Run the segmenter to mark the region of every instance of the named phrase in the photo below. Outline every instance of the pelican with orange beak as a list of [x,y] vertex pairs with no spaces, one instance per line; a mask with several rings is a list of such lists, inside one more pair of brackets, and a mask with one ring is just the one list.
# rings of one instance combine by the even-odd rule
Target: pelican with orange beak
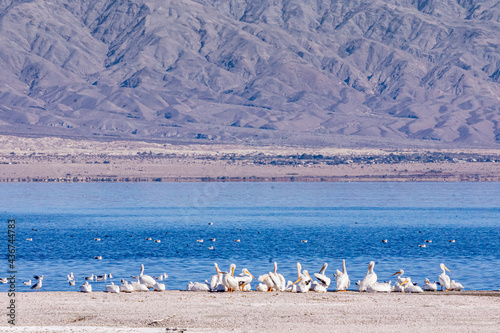
[[255,277],[251,274],[247,268],[242,269],[242,273],[236,276],[235,279],[237,282],[239,286],[239,290],[242,291],[244,291],[247,285],[248,285],[251,283],[252,279],[255,279]]
[[372,261],[369,263],[369,267],[367,273],[367,274],[359,284],[358,287],[358,291],[362,292],[367,290],[367,288],[377,282],[377,276],[374,270],[375,263],[376,262]]
[[237,280],[235,279],[234,274],[234,272],[236,267],[235,263],[230,265],[229,273],[224,274],[222,278],[222,282],[225,287],[231,292],[235,291],[233,290],[238,290],[239,285]]
[[442,263],[441,262],[440,267],[442,271],[442,274],[439,275],[439,280],[441,287],[441,291],[443,287],[445,287],[445,291],[450,289],[451,284],[450,279],[450,278],[448,275],[447,276],[445,271],[446,269],[449,273],[451,271]]

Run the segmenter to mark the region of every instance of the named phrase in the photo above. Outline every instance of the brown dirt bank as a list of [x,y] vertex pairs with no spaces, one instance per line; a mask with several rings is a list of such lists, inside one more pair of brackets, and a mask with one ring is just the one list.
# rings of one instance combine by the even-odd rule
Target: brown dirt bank
[[[147,327],[186,329],[187,332],[260,332],[264,331],[287,332],[307,331],[312,332],[352,331],[389,332],[399,331],[412,332],[473,331],[478,332],[497,332],[500,321],[498,314],[500,307],[499,291],[475,291],[448,293],[442,292],[418,294],[372,294],[352,292],[340,293],[336,292],[299,294],[281,293],[199,293],[180,291],[168,291],[163,293],[108,294],[101,292],[89,294],[62,292],[30,292],[17,294],[17,326],[66,326]],[[8,298],[4,292],[2,299]],[[6,325],[5,320],[0,327]]]

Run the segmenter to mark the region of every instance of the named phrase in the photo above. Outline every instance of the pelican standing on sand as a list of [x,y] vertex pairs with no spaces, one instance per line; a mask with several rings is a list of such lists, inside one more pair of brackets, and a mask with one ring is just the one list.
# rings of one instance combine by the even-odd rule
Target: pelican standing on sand
[[234,277],[234,273],[236,266],[235,264],[231,264],[230,267],[229,272],[223,275],[222,280],[223,285],[231,292],[235,291],[233,290],[238,290],[239,285],[238,282]]
[[398,271],[395,273],[391,275],[393,276],[398,275],[397,278],[397,283],[400,285],[407,279],[401,276],[404,274],[404,270],[402,269]]
[[331,279],[326,276],[325,272],[329,264],[325,263],[324,262],[323,266],[319,272],[320,273],[314,273],[314,275],[319,282],[322,287],[327,288],[330,286],[331,280]]
[[241,271],[243,272],[235,277],[235,278],[238,283],[240,291],[244,291],[245,287],[251,283],[252,279],[255,279],[255,277],[251,274],[247,268],[245,268]]
[[219,291],[224,292],[222,291],[227,291],[227,289],[222,282],[223,275],[227,273],[220,270],[217,263],[213,263],[216,270],[217,274],[212,276],[210,283],[210,287],[211,291]]
[[337,268],[337,272],[333,275],[336,277],[336,290],[339,291],[344,291],[345,293],[346,289],[350,286],[350,281],[346,268],[345,259],[343,259],[342,262],[342,267],[343,271],[341,273]]
[[141,269],[139,277],[139,283],[144,285],[148,288],[153,288],[156,283],[155,279],[148,275],[144,275],[144,266],[145,265],[141,264]]
[[441,287],[441,291],[444,286],[446,291],[450,289],[450,277],[447,275],[446,274],[445,270],[448,270],[449,273],[451,271],[442,263],[441,262],[440,267],[442,271],[442,274],[439,275],[439,280]]
[[367,288],[377,282],[377,276],[375,272],[374,271],[375,261],[370,261],[369,266],[367,274],[359,284],[358,287],[358,291],[362,292],[367,290]]

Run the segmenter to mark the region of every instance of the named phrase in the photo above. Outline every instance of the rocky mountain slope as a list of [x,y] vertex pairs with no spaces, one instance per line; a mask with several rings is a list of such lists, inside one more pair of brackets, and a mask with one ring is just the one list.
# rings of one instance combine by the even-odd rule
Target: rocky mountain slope
[[499,147],[500,137],[500,2],[492,0],[149,0],[0,0],[0,132],[39,135],[56,135],[80,137],[110,137],[172,141],[354,146],[358,145],[401,146],[406,145]]

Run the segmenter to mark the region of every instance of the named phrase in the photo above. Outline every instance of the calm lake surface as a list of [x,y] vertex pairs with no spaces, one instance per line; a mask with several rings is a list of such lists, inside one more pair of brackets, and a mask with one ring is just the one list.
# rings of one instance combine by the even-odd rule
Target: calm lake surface
[[[379,281],[396,280],[391,275],[401,269],[422,287],[425,277],[437,281],[442,261],[451,271],[450,276],[472,290],[500,288],[500,183],[125,183],[45,184],[31,183],[9,184],[0,184],[0,217],[3,222],[3,254],[0,264],[0,277],[7,277],[7,219],[16,219],[17,291],[29,291],[22,283],[36,275],[44,275],[43,291],[77,291],[86,276],[113,273],[113,282],[139,274],[141,262],[146,267],[145,274],[152,275],[168,274],[167,289],[184,289],[190,280],[202,282],[216,273],[212,263],[217,262],[225,271],[231,263],[237,264],[237,274],[245,267],[256,277],[272,270],[274,261],[278,261],[278,270],[288,280],[295,281],[297,261],[311,273],[318,272],[324,262],[330,264],[326,272],[334,281],[333,272],[341,267],[341,260],[346,259],[352,290],[356,287],[354,283],[365,276],[370,261],[374,259]],[[72,271],[76,278],[76,286],[69,286],[65,276]],[[93,283],[94,290],[104,290],[105,282]],[[7,284],[0,284],[0,293],[8,289]],[[147,236],[162,242],[148,241]],[[93,256],[102,256],[103,260],[96,260]]]

